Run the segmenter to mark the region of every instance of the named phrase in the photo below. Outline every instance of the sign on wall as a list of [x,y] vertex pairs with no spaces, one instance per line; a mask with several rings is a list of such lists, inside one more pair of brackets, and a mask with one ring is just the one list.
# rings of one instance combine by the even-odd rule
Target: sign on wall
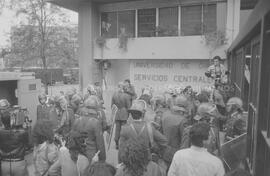
[[169,87],[179,87],[183,88],[189,85],[191,85],[195,90],[199,90],[203,88],[211,85],[211,79],[207,78],[204,74],[209,66],[210,64],[209,60],[146,60],[148,61],[142,60],[132,60],[130,66],[130,77],[132,82],[136,87],[141,88],[148,85],[152,87],[156,90],[163,90]]

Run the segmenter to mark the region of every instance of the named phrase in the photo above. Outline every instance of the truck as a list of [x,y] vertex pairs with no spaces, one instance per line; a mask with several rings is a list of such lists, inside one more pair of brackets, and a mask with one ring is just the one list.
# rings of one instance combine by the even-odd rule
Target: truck
[[41,81],[40,79],[36,79],[33,72],[24,73],[20,72],[0,72],[0,99],[7,99],[12,107],[17,105],[20,107],[27,109],[29,113],[29,118],[32,122],[32,124],[36,124],[37,106],[39,102],[38,101],[38,96],[41,92]]

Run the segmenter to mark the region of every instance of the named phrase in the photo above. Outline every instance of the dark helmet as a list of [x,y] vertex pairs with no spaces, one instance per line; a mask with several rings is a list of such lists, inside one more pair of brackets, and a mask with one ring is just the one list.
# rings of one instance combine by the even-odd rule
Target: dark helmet
[[0,102],[0,110],[5,110],[9,108],[10,107],[10,103],[5,99],[1,99]]
[[174,104],[172,108],[175,110],[185,112],[189,111],[187,110],[188,106],[188,100],[184,95],[180,95],[178,96],[177,96],[174,102]]
[[201,103],[198,108],[197,113],[197,114],[194,118],[195,120],[199,120],[203,118],[209,118],[209,120],[211,116],[215,116],[216,118],[217,113],[217,109],[215,104],[209,103]]
[[84,106],[89,109],[98,109],[99,107],[99,103],[98,98],[94,96],[91,96],[84,101]]

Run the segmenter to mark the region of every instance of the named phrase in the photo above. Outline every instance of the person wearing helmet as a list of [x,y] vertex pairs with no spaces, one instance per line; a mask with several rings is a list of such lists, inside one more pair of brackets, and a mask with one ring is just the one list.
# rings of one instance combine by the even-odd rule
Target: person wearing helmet
[[80,113],[80,117],[75,120],[74,124],[72,129],[81,133],[85,133],[87,134],[86,143],[86,154],[89,160],[89,163],[91,163],[93,158],[98,151],[100,151],[99,156],[99,160],[101,161],[105,161],[106,159],[105,147],[103,135],[102,128],[100,121],[98,117],[98,112],[97,110],[99,106],[99,102],[98,101],[95,97],[91,96],[86,100],[84,102],[84,107]]
[[162,131],[165,136],[168,140],[169,150],[166,151],[166,154],[164,154],[164,159],[167,163],[169,165],[175,152],[180,149],[181,139],[182,134],[181,129],[184,124],[183,122],[185,122],[188,117],[188,104],[187,99],[184,95],[180,95],[175,98],[175,101],[173,106],[172,106],[170,110],[164,113],[161,122]]
[[179,124],[188,117],[188,108],[187,110],[188,104],[187,99],[185,96],[181,95],[177,97],[176,96],[175,102],[171,109],[163,114],[162,121],[162,129],[163,133],[168,139],[169,144],[171,147],[178,148],[180,147],[181,136],[178,129],[179,128]]
[[69,89],[65,92],[65,97],[68,102],[68,105],[71,106],[70,104],[71,102],[72,97],[76,94],[76,90],[73,88]]
[[11,117],[11,113],[9,107],[10,106],[9,102],[5,99],[1,99],[0,102],[0,117],[2,122],[4,126],[4,128],[0,128],[0,154],[1,164],[0,175],[7,176],[26,176],[27,172],[26,167],[26,163],[24,159],[26,150],[27,150],[28,144],[28,134],[27,130],[23,129],[22,127],[18,128],[13,128],[12,126]]
[[73,110],[75,114],[77,114],[79,109],[82,104],[83,101],[81,96],[78,94],[74,94],[71,99],[70,104],[70,105]]
[[47,95],[45,94],[40,94],[38,97],[39,103],[40,103],[37,107],[37,120],[46,119],[48,120],[49,118],[49,113],[48,115],[49,109],[46,103],[47,101]]
[[155,128],[161,132],[162,119],[164,112],[168,111],[168,107],[167,109],[166,104],[165,96],[161,94],[156,96],[151,100],[153,101],[155,114],[153,125]]
[[78,111],[78,115],[81,115],[87,108],[85,104],[87,101],[88,103],[88,99],[94,99],[96,103],[97,101],[97,106],[94,107],[96,108],[91,108],[96,110],[98,114],[98,118],[100,122],[102,127],[102,131],[105,132],[106,130],[109,134],[110,128],[110,127],[107,122],[106,115],[101,103],[102,103],[98,98],[97,96],[92,95],[90,96],[85,100],[83,104]]
[[59,117],[57,113],[57,110],[56,110],[54,97],[48,97],[47,101],[48,113],[49,119],[51,122],[53,126],[54,131],[56,128],[57,130],[57,128],[60,124],[61,119]]
[[120,135],[121,127],[127,122],[129,114],[128,113],[128,109],[129,109],[131,105],[131,101],[130,97],[124,90],[124,83],[120,82],[118,85],[118,91],[113,94],[111,106],[115,105],[118,108],[115,117],[115,123],[116,127],[115,132],[115,139],[116,147],[118,150],[118,146]]
[[196,116],[194,116],[193,121],[194,119],[194,124],[187,127],[184,130],[181,143],[181,149],[187,148],[190,147],[190,143],[189,132],[192,126],[197,123],[200,122],[205,122],[209,124],[211,128],[210,129],[210,138],[209,143],[205,146],[209,152],[215,155],[220,155],[220,146],[219,131],[217,127],[215,122],[217,117],[218,112],[217,111],[216,105],[211,103],[201,103],[198,108]]
[[246,132],[247,128],[247,119],[244,113],[243,112],[243,103],[241,99],[237,97],[233,97],[229,99],[226,105],[226,109],[229,115],[225,125],[224,132],[225,130],[225,141],[228,141],[234,138],[235,137],[240,135]]
[[60,96],[55,98],[56,104],[56,108],[58,115],[60,118],[60,123],[57,129],[56,128],[56,132],[65,137],[67,136],[71,129],[75,119],[74,111],[69,107],[67,99],[63,96]]
[[[156,143],[157,144],[162,148],[166,148],[167,146],[167,140],[165,136],[163,135],[150,124],[143,120],[146,106],[145,101],[141,100],[134,100],[131,107],[130,107],[128,111],[131,115],[132,119],[133,119],[130,124],[127,124],[122,127],[120,136],[119,147],[119,161],[121,161],[122,153],[124,149],[126,142],[130,139],[134,139],[134,140],[138,139],[142,140],[149,150],[149,151],[154,148]],[[150,158],[150,154],[149,152],[149,156]]]

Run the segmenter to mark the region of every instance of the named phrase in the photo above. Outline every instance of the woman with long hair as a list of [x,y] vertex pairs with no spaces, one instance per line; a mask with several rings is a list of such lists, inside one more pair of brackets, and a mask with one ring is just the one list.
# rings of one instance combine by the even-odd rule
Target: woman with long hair
[[137,140],[131,139],[125,143],[125,145],[124,150],[121,157],[122,161],[122,163],[117,171],[116,176],[161,176],[162,174],[161,170],[157,164],[151,161],[150,162],[149,151],[149,147],[144,144],[146,143],[138,139]]
[[33,129],[32,138],[32,140],[34,144],[34,155],[33,153],[35,172],[35,176],[46,176],[49,169],[56,160],[57,160],[58,156],[58,149],[54,143],[53,142],[54,137],[53,128],[51,121],[47,120],[38,120],[36,124]]
[[60,148],[59,159],[52,166],[49,170],[48,175],[51,176],[56,176],[58,175],[58,171],[61,170],[61,175],[64,176],[86,176],[89,163],[88,159],[86,155],[86,147],[85,142],[86,134],[83,134],[76,131],[71,131],[69,135],[68,140],[66,146],[64,145]]

